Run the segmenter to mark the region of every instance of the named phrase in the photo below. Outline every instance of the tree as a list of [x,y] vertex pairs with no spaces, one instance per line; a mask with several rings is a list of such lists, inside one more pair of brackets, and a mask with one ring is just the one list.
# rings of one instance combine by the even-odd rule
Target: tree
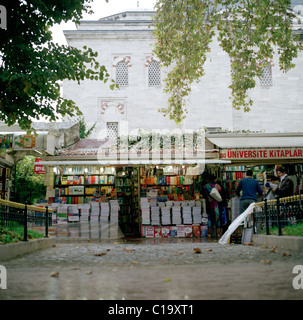
[[229,87],[231,91],[232,104],[234,108],[239,109],[243,108],[245,112],[249,112],[253,102],[248,94],[248,90],[255,87],[255,79],[263,74],[264,64],[272,59],[274,54],[279,54],[279,67],[285,73],[295,66],[293,62],[302,48],[299,38],[291,31],[292,19],[296,16],[288,9],[292,1],[286,0],[169,0],[158,0],[156,7],[156,14],[154,19],[156,42],[154,46],[154,52],[159,58],[165,67],[172,67],[165,80],[165,92],[169,94],[168,106],[159,110],[177,123],[181,122],[186,116],[186,99],[190,92],[192,83],[199,80],[205,73],[204,66],[206,55],[210,50],[210,44],[216,36],[221,47],[231,58],[231,83]]
[[45,197],[46,193],[46,187],[44,183],[44,177],[42,174],[38,174],[34,173],[34,165],[35,157],[31,156],[25,156],[22,160],[18,161],[16,165],[16,184],[17,200],[22,203],[28,202],[28,204],[33,204],[40,199]]
[[32,120],[44,117],[48,120],[54,121],[61,116],[81,115],[81,111],[72,100],[65,99],[60,96],[60,89],[59,82],[65,79],[79,82],[87,79],[108,82],[109,76],[105,67],[100,65],[97,59],[97,53],[86,47],[81,50],[67,46],[53,43],[50,28],[55,24],[71,20],[77,23],[82,17],[83,12],[91,13],[89,3],[93,0],[6,0],[1,2],[7,13],[7,29],[0,29],[0,119],[9,125],[17,122],[22,129],[30,129]]
[[93,126],[89,128],[88,129],[83,116],[82,115],[79,119],[79,135],[80,139],[84,139],[89,137],[96,126],[96,122],[92,125]]

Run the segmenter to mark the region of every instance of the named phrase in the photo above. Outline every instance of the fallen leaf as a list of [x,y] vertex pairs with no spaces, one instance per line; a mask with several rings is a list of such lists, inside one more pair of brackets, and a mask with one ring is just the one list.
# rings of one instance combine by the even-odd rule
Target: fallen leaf
[[133,260],[133,261],[130,262],[133,264],[138,264],[138,262]]
[[271,250],[269,250],[273,253],[276,253],[280,251],[276,249],[278,248],[275,246],[274,248],[273,246]]
[[207,249],[204,251],[209,252],[214,251],[211,249]]
[[266,264],[271,264],[271,260],[262,260],[259,262]]
[[194,248],[194,253],[197,254],[201,254],[202,252],[200,248]]
[[54,247],[56,247],[56,245],[51,246]]
[[251,243],[244,243],[244,245],[250,246],[254,246],[254,243],[250,242]]
[[94,272],[91,271],[89,271],[85,273],[88,275],[90,275]]
[[119,244],[121,242],[114,242],[114,244]]
[[290,256],[292,255],[286,252],[285,253],[284,251],[283,256]]
[[177,253],[180,255],[181,255],[185,252],[180,251],[182,252]]
[[101,256],[106,255],[106,253],[95,253],[94,256]]
[[169,282],[173,279],[169,278],[167,278],[163,280],[165,281],[163,282]]
[[107,249],[107,251],[110,251],[112,249]]
[[133,251],[133,249],[129,249],[123,248],[124,251],[128,253],[132,251]]
[[59,276],[59,272],[53,272],[49,275],[52,277],[58,277]]

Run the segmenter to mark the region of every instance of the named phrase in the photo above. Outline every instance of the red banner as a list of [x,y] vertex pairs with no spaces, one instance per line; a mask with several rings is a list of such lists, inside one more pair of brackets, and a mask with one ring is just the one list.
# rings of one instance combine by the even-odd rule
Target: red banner
[[36,158],[35,161],[34,169],[34,173],[39,174],[45,174],[45,170],[43,165],[39,165],[39,162],[42,162],[42,158]]
[[220,159],[241,159],[245,160],[256,159],[303,159],[303,148],[273,148],[263,149],[253,148],[251,149],[222,149],[220,152]]

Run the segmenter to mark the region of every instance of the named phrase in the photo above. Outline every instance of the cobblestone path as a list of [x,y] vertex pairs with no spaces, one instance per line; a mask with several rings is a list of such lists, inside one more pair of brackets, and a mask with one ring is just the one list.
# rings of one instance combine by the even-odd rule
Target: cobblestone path
[[296,290],[293,286],[293,280],[296,275],[292,272],[295,265],[303,265],[303,253],[289,250],[232,244],[224,245],[204,239],[160,239],[128,240],[121,239],[117,240],[57,242],[56,246],[8,261],[0,262],[7,270],[7,290],[0,290],[0,299],[66,299],[143,300],[230,299],[303,299],[303,289]]

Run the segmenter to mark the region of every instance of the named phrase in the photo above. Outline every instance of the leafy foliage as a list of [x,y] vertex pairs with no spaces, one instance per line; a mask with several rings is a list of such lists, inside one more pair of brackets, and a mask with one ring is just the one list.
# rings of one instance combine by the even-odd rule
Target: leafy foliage
[[34,173],[34,165],[35,157],[31,156],[26,156],[16,164],[16,170],[17,198],[17,202],[23,203],[27,200],[28,204],[34,204],[38,200],[45,197],[46,191],[46,187],[44,184],[44,177],[42,174],[38,174]]
[[32,120],[44,117],[48,120],[54,121],[61,116],[81,115],[81,111],[72,100],[65,99],[60,96],[60,89],[59,82],[65,79],[79,82],[87,79],[107,82],[109,76],[105,67],[100,65],[97,59],[98,54],[85,46],[83,50],[53,43],[50,28],[55,24],[69,21],[78,22],[81,18],[83,12],[90,12],[89,3],[93,0],[5,0],[0,3],[7,9],[7,30],[0,29],[0,119],[9,125],[17,122],[22,129],[30,129]]
[[282,71],[286,72],[295,66],[293,62],[302,48],[298,38],[293,34],[291,26],[294,15],[288,9],[292,3],[288,0],[189,0],[159,0],[156,5],[156,14],[154,20],[156,41],[154,52],[159,58],[165,67],[172,67],[165,81],[165,92],[169,94],[168,107],[159,110],[179,124],[186,116],[186,99],[190,92],[193,81],[198,81],[205,73],[204,64],[210,51],[210,44],[216,36],[221,47],[231,58],[231,95],[233,107],[237,109],[243,108],[245,112],[249,112],[253,103],[248,94],[248,90],[255,87],[255,78],[262,76],[264,65],[272,59],[276,52],[279,56],[279,66]]
[[79,135],[80,139],[84,139],[89,137],[96,126],[96,122],[92,125],[93,126],[89,128],[88,129],[86,124],[83,116],[79,118]]
[[[24,240],[24,227],[1,227],[0,225],[0,243],[4,244],[5,243],[13,243],[18,242]],[[27,235],[28,239],[34,239],[43,238],[44,236],[43,234],[35,230],[30,230],[29,228]]]

